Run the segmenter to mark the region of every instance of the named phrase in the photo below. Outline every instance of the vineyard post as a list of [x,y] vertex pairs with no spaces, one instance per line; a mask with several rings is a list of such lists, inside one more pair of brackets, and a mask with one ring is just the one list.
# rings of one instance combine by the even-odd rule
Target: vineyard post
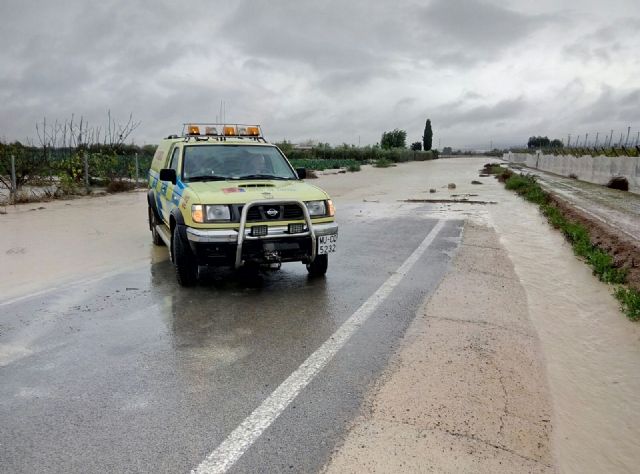
[[10,195],[11,195],[10,201],[15,204],[16,199],[17,187],[17,183],[15,167],[15,157],[12,153],[11,158],[11,191]]
[[135,185],[136,189],[138,187],[139,177],[139,165],[138,154],[136,151],[135,156],[135,174],[136,178]]
[[627,134],[626,136],[625,143],[625,147],[627,146],[630,132],[630,128],[632,127],[628,126]]
[[84,178],[86,191],[89,192],[89,172],[88,157],[88,153],[86,150],[83,154],[84,168]]

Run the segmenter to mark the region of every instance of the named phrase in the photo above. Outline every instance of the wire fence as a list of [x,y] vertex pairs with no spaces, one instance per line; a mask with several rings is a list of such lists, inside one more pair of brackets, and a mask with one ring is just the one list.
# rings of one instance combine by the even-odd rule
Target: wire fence
[[533,154],[539,151],[546,155],[567,156],[565,155],[580,156],[606,156],[613,157],[617,156],[622,157],[636,157],[640,156],[640,145],[636,146],[622,146],[618,147],[603,147],[588,146],[568,147],[564,146],[560,147],[516,148],[512,148],[508,150],[517,153],[526,153]]
[[68,194],[80,194],[85,193],[96,187],[104,187],[111,191],[131,189],[145,182],[155,147],[138,147],[130,145],[118,148],[99,146],[80,148],[64,148],[30,147],[16,143],[8,144],[0,143],[0,201],[17,202],[33,200],[37,198],[58,196]]

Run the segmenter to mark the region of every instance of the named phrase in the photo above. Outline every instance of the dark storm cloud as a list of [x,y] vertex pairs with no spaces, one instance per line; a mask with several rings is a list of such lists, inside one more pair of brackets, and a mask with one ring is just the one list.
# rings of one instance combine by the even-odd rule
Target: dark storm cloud
[[348,70],[341,69],[336,71],[324,72],[319,72],[317,78],[312,78],[311,81],[313,85],[328,93],[333,94],[343,92],[347,92],[354,88],[360,88],[378,79],[393,79],[399,76],[398,72],[383,66],[373,65],[369,67],[363,67],[358,69]]
[[528,15],[479,0],[435,0],[421,10],[420,15],[426,31],[425,36],[429,42],[437,42],[440,47],[434,51],[439,61],[443,61],[450,65],[462,65],[495,58],[502,51],[520,42],[536,30],[548,24],[550,20],[546,15]]
[[563,47],[563,54],[569,59],[577,59],[583,62],[596,61],[607,63],[620,59],[625,59],[625,51],[627,51],[635,53],[640,45],[640,41],[637,34],[637,26],[640,22],[640,18],[628,18],[596,29],[595,31],[584,34],[576,41]]
[[604,86],[598,97],[594,100],[579,108],[577,115],[577,123],[584,125],[605,124],[609,123],[613,125],[623,122],[630,124],[639,120],[638,112],[640,109],[640,88],[636,88],[631,90],[615,90],[610,86]]
[[[543,6],[518,0],[505,4],[496,0],[301,1],[293,0],[182,3],[146,0],[140,2],[71,0],[60,2],[4,0],[0,5],[3,27],[0,31],[0,136],[12,139],[35,135],[34,123],[46,116],[51,120],[83,115],[96,125],[105,122],[107,109],[125,121],[131,111],[142,123],[134,139],[147,142],[177,131],[184,120],[214,120],[224,99],[230,120],[261,122],[271,138],[314,139],[325,142],[375,143],[384,129],[406,128],[410,137],[418,139],[428,114],[439,131],[449,130],[470,141],[473,130],[480,136],[487,127],[511,129],[518,133],[553,122],[565,128],[587,121],[632,120],[638,104],[632,85],[638,69],[637,7],[623,22],[613,18],[589,23],[580,15],[591,8],[601,18],[599,10],[576,0],[572,14],[564,15],[549,1]],[[556,77],[543,74],[546,69],[568,65],[572,66]],[[563,7],[571,8],[572,0],[564,0]],[[542,85],[532,82],[537,79],[547,81]]]
[[[255,57],[284,60],[307,65],[316,70],[343,78],[353,73],[355,82],[360,71],[378,73],[396,68],[398,61],[427,61],[432,65],[455,67],[467,67],[480,61],[495,57],[502,51],[519,42],[549,21],[544,15],[527,15],[477,0],[435,0],[424,6],[412,3],[380,2],[323,2],[312,5],[297,1],[285,1],[256,4],[241,1],[221,32],[243,54]],[[274,25],[282,24],[282,19],[286,19],[286,27],[275,30]]]
[[261,2],[240,1],[219,34],[246,55],[255,57],[290,61],[310,65],[315,68],[327,68],[334,70],[359,68],[385,62],[385,56],[407,42],[405,32],[411,24],[403,24],[404,15],[400,8],[393,14],[394,8],[390,4],[362,1],[346,2],[334,1],[312,3],[295,1]]
[[449,126],[473,123],[485,124],[508,118],[514,118],[525,112],[528,106],[527,102],[521,97],[510,99],[502,100],[490,105],[483,105],[468,107],[468,95],[466,94],[460,99],[439,107],[436,113],[441,124],[446,127]]

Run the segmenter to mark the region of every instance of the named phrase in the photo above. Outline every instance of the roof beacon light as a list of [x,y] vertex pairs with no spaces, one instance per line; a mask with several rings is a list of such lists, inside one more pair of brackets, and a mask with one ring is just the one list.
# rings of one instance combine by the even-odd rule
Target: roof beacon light
[[246,128],[246,135],[249,136],[260,136],[260,130],[258,126],[249,126],[247,127]]
[[236,136],[236,127],[232,125],[225,125],[223,129],[223,132],[225,136]]
[[188,128],[188,135],[200,135],[200,131],[198,126],[196,125],[189,125]]
[[205,127],[205,135],[210,136],[217,136],[218,134],[217,128],[215,127],[214,127],[209,126]]

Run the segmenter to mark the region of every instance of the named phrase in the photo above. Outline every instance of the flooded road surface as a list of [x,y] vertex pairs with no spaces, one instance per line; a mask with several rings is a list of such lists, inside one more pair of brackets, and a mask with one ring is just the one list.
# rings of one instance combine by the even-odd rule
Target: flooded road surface
[[[624,319],[608,286],[599,282],[534,208],[506,190],[492,178],[478,178],[478,171],[490,158],[468,158],[402,164],[389,170],[366,167],[359,173],[322,176],[316,182],[334,196],[341,228],[337,255],[331,257],[327,279],[309,280],[302,264],[284,264],[282,271],[265,275],[261,282],[243,280],[230,273],[210,273],[196,289],[179,289],[165,250],[151,247],[143,193],[43,204],[44,210],[18,206],[0,217],[0,264],[4,271],[0,291],[0,472],[186,472],[195,468],[292,374],[339,330],[390,279],[398,282],[342,347],[232,466],[234,472],[316,471],[322,467],[360,409],[364,395],[386,365],[423,300],[434,292],[456,252],[464,220],[494,228],[512,264],[526,299],[514,301],[536,329],[553,405],[552,432],[555,463],[561,472],[636,472],[640,461],[640,325]],[[445,225],[403,278],[396,273],[440,221]],[[448,202],[412,204],[403,199],[455,200],[462,196],[498,203],[488,206]],[[490,260],[476,259],[474,275],[492,272]]]
[[[0,306],[0,421],[0,460],[3,472],[187,472],[195,467],[361,306],[412,254],[438,222],[415,213],[392,219],[365,219],[344,205],[339,250],[331,260],[327,279],[309,279],[303,264],[284,265],[281,271],[265,275],[261,282],[243,280],[233,273],[209,273],[200,287],[189,289],[179,288],[168,260],[105,277],[93,283],[79,284]],[[444,222],[434,241],[340,351],[233,467],[235,472],[318,471],[358,408],[364,391],[380,371],[424,298],[437,286],[459,241],[463,221],[452,220]]]

